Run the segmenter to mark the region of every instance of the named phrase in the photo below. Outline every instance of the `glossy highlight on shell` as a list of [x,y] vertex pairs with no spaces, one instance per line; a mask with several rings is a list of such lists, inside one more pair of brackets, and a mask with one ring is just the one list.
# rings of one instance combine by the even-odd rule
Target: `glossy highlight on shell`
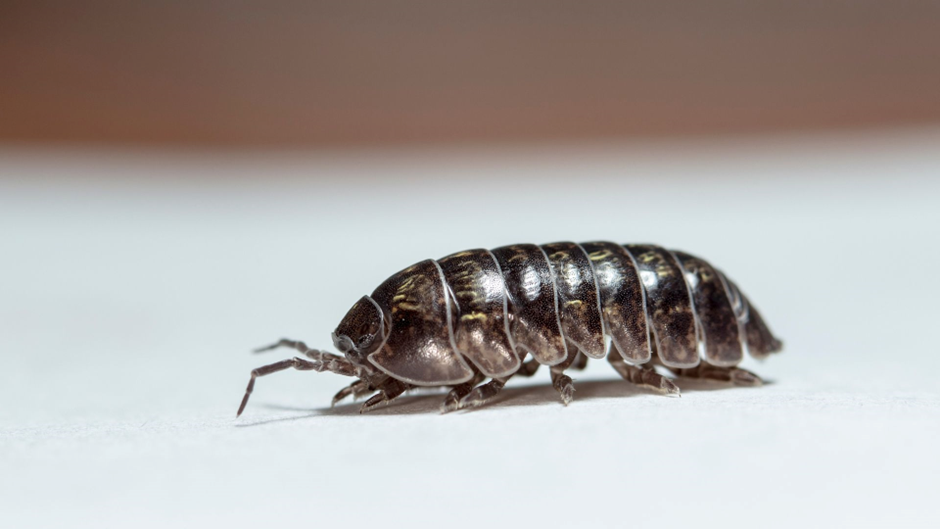
[[584,243],[518,244],[492,249],[473,249],[419,262],[395,274],[353,305],[333,334],[334,345],[343,356],[310,348],[301,342],[285,339],[261,351],[283,346],[300,351],[300,356],[254,370],[238,413],[242,414],[257,377],[286,369],[329,371],[357,379],[337,394],[333,401],[372,394],[362,407],[363,411],[387,402],[416,387],[449,387],[442,411],[476,407],[495,396],[512,376],[531,376],[542,364],[550,369],[553,384],[567,405],[575,389],[565,370],[583,368],[589,359],[605,358],[626,381],[678,396],[678,386],[653,367],[659,366],[679,376],[719,380],[742,385],[758,385],[758,376],[737,367],[747,353],[761,359],[782,348],[755,308],[732,281],[702,258],[650,244],[618,244],[601,241]]

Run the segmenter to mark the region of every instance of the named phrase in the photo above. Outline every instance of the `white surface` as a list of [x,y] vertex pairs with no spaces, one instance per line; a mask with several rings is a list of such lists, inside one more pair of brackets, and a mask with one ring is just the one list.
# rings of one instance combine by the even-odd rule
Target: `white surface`
[[[787,141],[436,152],[234,155],[0,150],[0,397],[0,526],[6,527],[524,527],[705,527],[936,526],[940,481],[936,270],[940,270],[940,131]],[[330,396],[348,381],[336,375],[288,372],[261,379],[243,419],[233,416],[251,368],[288,356],[286,351],[251,357],[246,350],[286,335],[329,347],[329,333],[350,305],[391,273],[418,260],[466,248],[564,239],[656,242],[700,254],[728,272],[749,295],[787,346],[783,354],[750,367],[774,383],[760,389],[735,389],[686,382],[681,400],[635,391],[600,361],[576,377],[578,392],[570,407],[561,407],[544,370],[531,382],[513,381],[500,402],[475,412],[439,416],[439,395],[414,397],[362,417],[353,405],[327,409]]]

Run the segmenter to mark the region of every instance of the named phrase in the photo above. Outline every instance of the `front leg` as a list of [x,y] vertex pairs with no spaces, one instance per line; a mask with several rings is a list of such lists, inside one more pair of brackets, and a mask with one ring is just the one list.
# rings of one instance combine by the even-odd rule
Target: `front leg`
[[454,411],[460,408],[460,403],[462,399],[471,393],[474,388],[484,377],[478,371],[472,380],[452,387],[442,403],[440,409],[442,414]]
[[331,407],[334,407],[335,405],[351,395],[352,395],[354,400],[369,393],[374,389],[370,383],[366,380],[358,380],[340,390],[333,398],[331,402]]
[[413,386],[392,378],[388,378],[386,382],[379,388],[379,392],[368,399],[360,408],[359,414],[367,412],[381,405],[385,405],[392,400],[398,397]]
[[498,394],[503,388],[509,379],[516,376],[531,377],[537,372],[540,364],[534,359],[522,363],[520,367],[515,373],[500,379],[494,379],[483,385],[477,385],[484,379],[483,375],[479,373],[470,381],[453,387],[446,397],[441,406],[441,413],[447,413],[461,409],[477,407]]
[[466,409],[480,406],[497,395],[503,388],[508,380],[511,376],[500,378],[494,378],[486,383],[476,387],[468,394],[461,399],[458,405],[458,409]]

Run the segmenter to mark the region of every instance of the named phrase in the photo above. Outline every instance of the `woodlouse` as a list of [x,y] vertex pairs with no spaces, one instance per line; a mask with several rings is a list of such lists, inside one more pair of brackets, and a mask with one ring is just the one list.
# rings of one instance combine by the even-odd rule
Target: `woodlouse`
[[311,349],[301,342],[284,339],[258,352],[286,345],[305,355],[254,369],[237,415],[243,412],[257,377],[288,369],[327,371],[357,378],[333,397],[333,404],[349,396],[359,397],[372,393],[359,411],[366,411],[418,386],[442,386],[451,388],[442,405],[443,412],[478,406],[498,393],[512,375],[532,376],[540,365],[550,366],[552,383],[568,405],[575,389],[566,369],[583,369],[589,358],[606,359],[625,380],[678,396],[679,387],[652,367],[657,364],[679,376],[720,380],[742,385],[759,385],[759,377],[736,366],[747,352],[760,359],[782,348],[759,314],[733,282],[705,261],[686,253],[646,244],[583,243],[561,242],[545,245],[517,244],[491,250],[481,249],[459,252],[437,260],[424,260],[395,274],[354,304],[332,334],[334,345],[344,356]]

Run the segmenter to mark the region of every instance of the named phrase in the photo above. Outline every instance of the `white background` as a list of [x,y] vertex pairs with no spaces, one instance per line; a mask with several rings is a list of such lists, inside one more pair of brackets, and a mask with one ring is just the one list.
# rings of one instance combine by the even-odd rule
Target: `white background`
[[[940,130],[865,135],[613,145],[316,153],[229,153],[32,150],[7,146],[0,153],[0,523],[4,527],[538,527],[706,527],[935,526],[940,488],[937,303],[940,262]],[[260,379],[244,417],[233,419],[251,368],[289,356],[287,351],[252,357],[247,350],[285,336],[328,348],[330,332],[353,302],[399,268],[461,249],[526,242],[594,239],[657,243],[701,255],[728,273],[746,292],[787,347],[780,356],[744,364],[771,382],[755,389],[679,381],[684,396],[670,399],[630,387],[602,361],[575,375],[578,390],[571,406],[561,406],[544,370],[531,381],[513,381],[496,403],[478,411],[440,416],[440,394],[409,397],[362,417],[352,403],[329,410],[329,398],[349,381],[333,374],[285,372]]]

